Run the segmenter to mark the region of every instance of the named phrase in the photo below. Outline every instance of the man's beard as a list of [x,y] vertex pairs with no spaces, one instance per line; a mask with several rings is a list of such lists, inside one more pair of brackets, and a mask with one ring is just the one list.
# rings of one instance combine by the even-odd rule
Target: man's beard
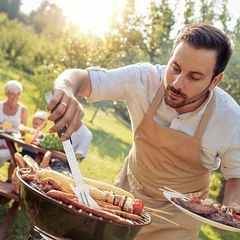
[[[164,100],[167,105],[173,108],[177,109],[182,107],[196,102],[199,100],[208,93],[209,90],[208,89],[211,83],[204,89],[204,90],[197,95],[194,96],[190,98],[188,98],[188,96],[180,90],[175,89],[172,85],[167,85],[164,96]],[[178,95],[179,96],[181,96],[183,100],[179,102],[175,103],[175,101],[170,98],[166,93],[170,91]]]

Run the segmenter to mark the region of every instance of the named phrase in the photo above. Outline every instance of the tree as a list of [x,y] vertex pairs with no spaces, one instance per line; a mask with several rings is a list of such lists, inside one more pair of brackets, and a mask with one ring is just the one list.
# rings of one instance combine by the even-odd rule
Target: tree
[[158,3],[152,2],[150,4],[150,11],[149,15],[145,16],[143,23],[144,24],[143,29],[144,46],[143,47],[145,52],[148,54],[150,62],[155,63],[159,62],[159,59],[161,59],[161,62],[167,62],[170,54],[172,43],[170,35],[173,28],[175,22],[174,19],[173,12],[169,6],[168,0],[162,0]]
[[57,31],[65,26],[65,18],[63,15],[62,11],[56,4],[52,4],[47,0],[45,0],[36,11],[32,11],[29,16],[28,19],[28,24],[33,26],[34,30],[35,28],[36,33],[40,34],[44,29],[50,25]]
[[216,0],[210,1],[210,2],[207,0],[200,0],[200,13],[199,22],[203,22],[211,24],[213,24],[214,20],[216,19],[216,15],[214,11],[214,7],[216,6]]
[[0,14],[0,29],[1,33],[0,44],[0,57],[5,60],[9,62],[9,65],[24,69],[27,71],[28,69],[24,67],[32,61],[33,57],[35,42],[37,41],[32,29],[30,27],[26,27],[16,19],[10,21],[5,14]]
[[233,32],[235,33],[235,35],[233,39],[233,55],[225,72],[225,76],[220,86],[225,90],[240,104],[240,58],[239,60],[240,52],[240,17],[237,21],[236,25]]
[[104,46],[103,40],[99,37],[89,32],[87,33],[82,33],[80,27],[73,25],[68,25],[64,30],[61,39],[61,48],[60,57],[61,61],[65,68],[86,68],[93,65],[98,65],[104,61],[102,57],[102,53]]
[[108,32],[105,36],[105,42],[106,50],[103,52],[105,53],[107,62],[106,61],[105,66],[112,67],[110,68],[122,66],[138,62],[146,58],[142,49],[141,46],[143,42],[142,35],[140,28],[141,22],[141,18],[136,14],[135,5],[135,0],[127,0],[126,4],[122,10],[116,9],[112,14],[110,28]]
[[228,0],[222,0],[220,5],[219,14],[220,12],[219,16],[219,20],[221,23],[223,27],[223,31],[224,31],[228,34],[232,33],[231,32],[229,28],[228,29],[229,22],[230,24],[231,18],[229,12],[227,8],[228,4]]
[[186,0],[185,3],[185,10],[183,15],[184,17],[184,24],[190,24],[194,22],[194,18],[195,18],[194,14],[195,10],[194,12],[195,6],[195,1],[193,0]]
[[23,18],[20,12],[21,0],[1,0],[0,3],[0,12],[8,13],[7,14],[9,19],[17,19],[21,21]]

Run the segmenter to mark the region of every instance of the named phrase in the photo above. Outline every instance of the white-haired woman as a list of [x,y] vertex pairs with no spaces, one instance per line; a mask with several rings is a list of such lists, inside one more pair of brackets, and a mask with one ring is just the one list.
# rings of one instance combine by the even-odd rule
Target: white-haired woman
[[[22,94],[23,90],[22,84],[16,80],[10,80],[4,85],[5,94],[7,98],[5,101],[1,101],[0,104],[0,123],[3,124],[6,122],[10,123],[12,132],[13,131],[18,131],[18,125],[21,123],[25,125],[27,124],[27,120],[28,110],[26,106],[19,102],[19,100]],[[11,160],[11,155],[9,150],[7,147],[5,140],[0,139],[0,166],[1,166],[7,161]],[[10,168],[9,167],[8,174],[8,181],[10,181],[12,174],[14,169]]]

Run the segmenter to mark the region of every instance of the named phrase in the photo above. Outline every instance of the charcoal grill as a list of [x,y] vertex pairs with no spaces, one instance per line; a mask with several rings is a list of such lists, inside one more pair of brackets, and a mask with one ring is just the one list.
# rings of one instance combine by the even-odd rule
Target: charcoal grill
[[21,177],[19,169],[16,174],[20,181],[20,187],[19,191],[21,208],[31,226],[29,240],[34,239],[49,239],[64,240],[68,239],[75,240],[130,240],[134,239],[141,229],[143,227],[151,223],[151,216],[146,212],[142,212],[140,220],[133,222],[134,224],[130,226],[126,226],[96,217],[84,212],[80,212],[54,199],[47,196],[47,195],[36,188],[29,182],[24,181]]

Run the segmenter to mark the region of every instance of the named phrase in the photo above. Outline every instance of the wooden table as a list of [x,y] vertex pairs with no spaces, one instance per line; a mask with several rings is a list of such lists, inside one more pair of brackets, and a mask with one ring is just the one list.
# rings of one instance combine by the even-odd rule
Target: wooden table
[[13,188],[12,184],[0,181],[0,205],[6,204],[7,203],[11,200],[14,200],[12,204],[7,213],[3,219],[0,226],[0,240],[4,240],[7,235],[9,229],[14,220],[16,214],[18,210],[19,204],[19,197],[15,192]]
[[[38,163],[40,163],[44,155],[48,150],[48,149],[41,148],[41,147],[34,144],[29,144],[27,143],[16,135],[13,135],[8,133],[0,132],[0,139],[5,139],[6,142],[11,154],[11,155],[14,160],[14,154],[17,152],[16,145],[23,146],[27,146],[37,151],[38,152],[36,157],[35,160]],[[55,158],[65,162],[67,162],[66,156],[63,152],[55,150],[50,150],[52,154],[52,158]]]
[[[6,239],[5,238],[18,210],[19,204],[19,197],[15,192],[13,188],[12,184],[0,181],[0,205],[2,205],[10,201],[11,200],[13,200],[13,203],[11,207],[2,221],[0,227],[0,240]],[[36,162],[40,163],[44,155],[48,150],[40,147],[34,144],[29,144],[27,143],[23,140],[15,135],[10,134],[8,133],[0,132],[0,139],[4,139],[6,142],[11,154],[11,155],[14,160],[14,155],[17,151],[16,145],[25,146],[27,146],[37,151],[38,152],[36,158],[35,157]],[[52,154],[52,158],[55,158],[65,162],[67,161],[65,153],[58,151],[54,150],[50,150]]]

